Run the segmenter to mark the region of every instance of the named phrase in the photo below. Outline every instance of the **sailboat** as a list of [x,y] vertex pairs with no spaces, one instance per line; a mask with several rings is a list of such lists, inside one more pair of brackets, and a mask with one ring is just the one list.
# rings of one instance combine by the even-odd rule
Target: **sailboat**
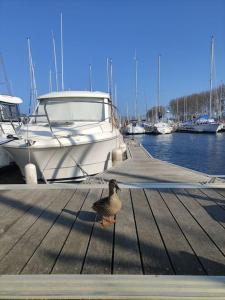
[[160,97],[160,61],[161,57],[159,54],[158,59],[158,75],[157,80],[158,78],[157,98],[157,104],[155,114],[156,112],[156,122],[153,126],[153,133],[158,134],[168,134],[172,133],[173,129],[173,127],[169,124],[161,120],[161,115],[159,111],[158,112],[159,107]]
[[216,133],[221,130],[222,130],[223,126],[220,122],[216,121],[212,118],[212,100],[213,84],[214,60],[214,36],[212,36],[211,39],[211,54],[210,75],[210,87],[209,108],[209,114],[201,114],[194,118],[193,120],[184,122],[180,125],[178,130],[181,131],[185,132],[204,133]]
[[137,75],[138,61],[135,52],[135,58],[134,56],[135,64],[135,119],[131,120],[130,121],[127,125],[124,130],[125,134],[130,135],[144,134],[145,132],[144,124],[143,126],[141,126],[139,121],[137,117],[137,100],[138,96],[137,92]]

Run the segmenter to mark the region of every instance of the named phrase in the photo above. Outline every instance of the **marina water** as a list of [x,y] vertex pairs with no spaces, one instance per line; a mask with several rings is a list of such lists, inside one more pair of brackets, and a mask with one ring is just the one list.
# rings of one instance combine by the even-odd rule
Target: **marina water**
[[175,133],[164,135],[143,135],[135,136],[138,140],[153,157],[163,160],[185,167],[198,171],[213,175],[225,175],[225,131],[224,133],[210,134]]

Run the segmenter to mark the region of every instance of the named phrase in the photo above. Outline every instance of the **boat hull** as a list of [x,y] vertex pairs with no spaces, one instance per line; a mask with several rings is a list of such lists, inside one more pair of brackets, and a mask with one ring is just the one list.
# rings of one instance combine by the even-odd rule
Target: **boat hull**
[[183,132],[187,132],[204,133],[215,133],[219,131],[221,127],[221,125],[217,123],[213,123],[211,124],[193,124],[184,125],[179,128],[179,131]]
[[130,125],[132,126],[127,126],[125,129],[125,134],[130,135],[144,134],[145,133],[145,129],[143,127],[139,126],[134,126]]
[[[14,160],[13,159],[4,149],[1,145],[8,141],[6,137],[11,134],[11,135],[15,133],[11,123],[7,122],[1,122],[0,125],[0,168],[8,166],[13,163]],[[14,122],[14,126],[18,128],[19,124]]]
[[[10,155],[13,156],[16,163],[19,167],[23,176],[24,176],[24,168],[27,163],[31,162],[37,166],[37,175],[38,179],[43,179],[49,181],[63,181],[76,179],[80,180],[84,178],[88,175],[92,175],[103,172],[112,166],[112,149],[117,148],[121,140],[120,135],[111,139],[104,140],[83,144],[72,145],[63,147],[51,147],[53,148],[45,147],[40,148],[30,147],[29,149],[24,147],[23,148],[19,147],[18,148],[12,147],[6,145],[5,148]],[[30,162],[29,160],[29,152],[30,150]]]
[[171,126],[166,123],[157,123],[154,125],[153,132],[156,134],[168,134],[172,133],[173,129]]

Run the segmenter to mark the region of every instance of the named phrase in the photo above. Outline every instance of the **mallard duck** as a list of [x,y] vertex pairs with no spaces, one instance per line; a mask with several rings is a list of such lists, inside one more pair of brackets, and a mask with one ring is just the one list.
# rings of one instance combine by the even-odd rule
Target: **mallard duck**
[[115,179],[111,179],[109,182],[109,196],[105,198],[103,198],[95,202],[92,207],[102,218],[101,222],[102,226],[104,226],[112,224],[116,222],[114,219],[114,215],[116,215],[120,210],[122,206],[121,200],[119,198],[117,194],[118,189],[120,190],[117,183]]

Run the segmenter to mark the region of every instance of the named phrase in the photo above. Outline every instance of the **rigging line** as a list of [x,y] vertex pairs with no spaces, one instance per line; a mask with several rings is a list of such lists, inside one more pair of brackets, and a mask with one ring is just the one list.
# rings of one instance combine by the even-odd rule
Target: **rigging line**
[[5,66],[2,54],[0,52],[0,63],[2,67],[3,72],[4,82],[2,82],[6,84],[7,92],[10,94],[8,95],[12,95],[12,90],[10,82],[9,82]]

